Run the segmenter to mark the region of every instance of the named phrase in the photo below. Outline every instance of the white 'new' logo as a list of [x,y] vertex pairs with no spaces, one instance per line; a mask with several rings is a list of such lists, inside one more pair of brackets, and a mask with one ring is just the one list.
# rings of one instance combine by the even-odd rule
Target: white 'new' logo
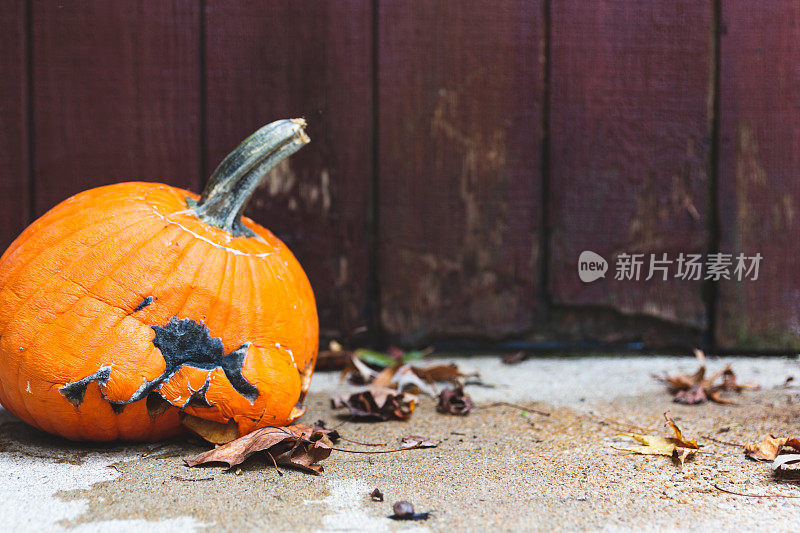
[[581,280],[586,283],[592,282],[600,278],[604,278],[608,268],[608,262],[601,256],[594,252],[586,250],[580,253],[578,264],[578,273]]

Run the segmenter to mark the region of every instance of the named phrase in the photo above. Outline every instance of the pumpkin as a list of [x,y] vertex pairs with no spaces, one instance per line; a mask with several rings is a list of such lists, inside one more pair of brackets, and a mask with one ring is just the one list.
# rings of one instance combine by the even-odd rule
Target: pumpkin
[[303,413],[302,400],[309,386],[317,353],[318,323],[314,296],[306,275],[289,249],[268,230],[242,215],[247,202],[268,171],[309,141],[301,119],[270,123],[249,137],[217,167],[201,196],[165,184],[137,182],[116,184],[82,192],[60,203],[28,227],[0,257],[0,403],[24,421],[40,429],[74,440],[156,440],[182,433],[187,418],[225,426],[234,438],[267,425],[287,425]]

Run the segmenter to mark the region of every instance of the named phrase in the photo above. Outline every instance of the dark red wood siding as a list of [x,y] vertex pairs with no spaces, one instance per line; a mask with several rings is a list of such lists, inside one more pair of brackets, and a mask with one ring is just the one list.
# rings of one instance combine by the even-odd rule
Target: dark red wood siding
[[[650,347],[694,344],[703,337],[710,349],[800,350],[800,276],[794,266],[800,232],[800,7],[786,1],[696,0],[505,0],[431,1],[371,0],[256,1],[152,0],[84,1],[6,0],[0,4],[0,240],[5,246],[36,216],[80,190],[125,180],[160,181],[198,190],[218,162],[247,135],[268,121],[305,116],[313,143],[277,169],[255,195],[247,213],[282,237],[303,263],[317,296],[323,337],[342,337],[363,325],[373,326],[373,339],[414,344],[445,339],[641,343]],[[647,277],[649,255],[717,252],[763,256],[758,281],[614,281],[616,260],[621,253],[645,253],[640,278]],[[606,278],[587,285],[578,279],[577,259],[582,250],[596,251],[611,262]]]
[[[550,165],[549,202],[551,230],[550,286],[553,299],[557,304],[603,306],[628,314],[647,315],[697,328],[706,327],[706,304],[701,293],[701,282],[658,277],[647,282],[650,254],[675,260],[679,253],[706,253],[709,243],[707,167],[712,129],[713,88],[713,1],[642,2],[569,0],[552,2],[551,57]],[[606,278],[587,284],[577,277],[579,253],[591,249],[610,261]],[[615,258],[621,253],[645,253],[640,281],[615,280]]]
[[209,2],[206,14],[207,130],[206,168],[208,172],[249,133],[278,118],[305,117],[312,143],[277,169],[256,193],[246,213],[276,233],[295,253],[309,276],[316,295],[323,334],[337,338],[366,323],[369,263],[368,244],[368,223],[372,157],[372,4],[367,0],[297,2],[293,0]]
[[543,59],[543,13],[540,2],[518,1],[454,2],[445,0],[415,3],[399,1],[379,2],[379,49],[378,252],[383,326],[389,334],[412,340],[440,335],[499,336],[523,332],[530,328],[538,269],[538,215],[541,207],[540,180],[544,64]]
[[11,0],[4,3],[0,11],[0,87],[0,242],[3,251],[27,225],[29,216],[29,158],[28,134],[27,63],[26,4],[21,0]]
[[722,3],[719,188],[718,193],[722,251],[736,255],[743,252],[748,257],[760,252],[763,257],[757,281],[732,281],[720,285],[717,338],[720,345],[727,348],[782,349],[797,350],[800,345],[800,209],[800,4],[775,0],[752,2],[735,0]]
[[32,2],[33,103],[35,208],[37,216],[72,194],[93,187],[123,181],[158,181],[197,190],[199,184],[200,140],[199,117],[199,11],[197,2],[189,0],[96,0],[77,2],[37,1]]

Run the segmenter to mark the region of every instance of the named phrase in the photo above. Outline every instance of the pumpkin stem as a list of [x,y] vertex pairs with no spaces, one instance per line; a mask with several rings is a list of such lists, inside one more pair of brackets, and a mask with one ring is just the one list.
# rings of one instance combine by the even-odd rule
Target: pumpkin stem
[[189,199],[189,205],[202,221],[231,233],[235,236],[254,236],[254,233],[243,224],[241,218],[248,201],[267,173],[283,160],[301,148],[310,141],[304,130],[306,123],[303,119],[288,119],[274,122],[264,126],[246,139],[220,163],[211,176],[198,202]]

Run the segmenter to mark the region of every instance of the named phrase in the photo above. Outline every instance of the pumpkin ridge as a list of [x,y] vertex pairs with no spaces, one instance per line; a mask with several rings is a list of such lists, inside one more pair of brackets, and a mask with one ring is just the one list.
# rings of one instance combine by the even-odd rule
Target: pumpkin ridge
[[[153,281],[147,292],[155,292],[156,287],[160,286],[164,279],[170,275],[183,261],[189,254],[189,251],[197,244],[196,241],[190,241],[182,248],[180,254],[174,259],[169,268],[164,269],[163,275],[157,279]],[[143,326],[152,327],[152,325],[145,322],[143,318],[139,317],[132,317],[130,311],[123,309],[125,315],[121,316],[115,327],[110,330],[112,331],[122,323],[126,318],[132,318],[139,321]],[[110,350],[111,358],[111,364],[114,365],[114,352]],[[108,273],[104,278],[119,270],[119,268],[116,268]],[[198,263],[197,271],[201,270],[202,262]],[[103,348],[107,347],[107,341],[102,344]],[[142,376],[145,381],[147,380],[146,376]],[[152,239],[148,239],[148,242]],[[120,265],[114,265],[118,267]],[[126,405],[131,402],[127,402]]]
[[[51,288],[54,281],[51,280],[41,285],[26,299],[18,304],[13,314],[9,317],[8,321],[0,334],[0,340],[7,334],[8,329],[14,322],[22,309],[27,306],[32,299],[42,293],[45,287]],[[23,367],[26,366],[26,355],[33,350],[25,350],[20,353],[20,358],[16,360],[17,364],[17,369],[15,382],[17,386],[14,390],[18,393],[18,397],[20,404],[31,417],[33,417],[21,392],[21,373]],[[68,268],[87,256],[94,250],[90,248],[79,257],[66,264],[61,270]],[[100,244],[110,238],[119,236],[111,233],[96,244]],[[122,231],[126,230],[140,223],[142,219],[124,227]],[[160,233],[159,229],[154,235]],[[37,420],[37,426],[41,423]],[[67,309],[72,309],[74,305]]]
[[[186,306],[192,295],[192,291],[194,287],[197,280],[199,274],[203,272],[203,267],[210,251],[207,247],[202,260],[198,262],[198,265],[192,275],[192,278],[189,285],[190,289],[186,291],[186,294],[180,306],[176,309],[175,314],[177,316],[181,316],[184,312]],[[192,243],[195,244],[196,240]]]
[[[42,259],[42,253],[35,253],[31,255],[30,259],[18,265],[15,265],[11,273],[13,276],[5,280],[0,279],[0,283],[4,288],[13,284],[21,275],[22,270],[29,267],[38,259]],[[115,214],[104,218],[91,225],[79,228],[63,237],[54,243],[52,243],[48,246],[60,245],[61,246],[67,243],[67,240],[79,233],[85,232],[119,215]],[[4,265],[6,261],[11,260],[11,257],[16,250],[7,257],[5,255],[0,262],[0,268]],[[142,217],[131,224],[123,227],[119,230],[124,230],[135,225],[146,218]],[[145,209],[129,211],[128,213],[134,213],[139,211],[146,215],[147,211]],[[102,240],[95,244],[103,242]]]
[[[229,302],[233,302],[233,298],[236,291],[237,280],[236,275],[237,270],[238,256],[233,256],[231,263],[231,272],[228,276],[227,269],[224,278],[228,283],[229,289],[227,299],[222,301]],[[224,319],[219,320],[221,325],[219,332],[221,338],[229,338],[229,329],[232,305],[227,305],[224,309]]]
[[[3,254],[0,258],[0,263],[7,259],[6,254],[14,254],[28,242],[31,238],[35,237],[45,240],[41,233],[42,229],[41,226],[45,226],[47,231],[54,231],[50,225],[62,222],[66,219],[74,217],[78,214],[79,209],[64,209],[51,218],[48,216],[49,212],[44,214],[21,233]],[[129,215],[138,212],[146,213],[148,211],[140,204],[134,204],[132,209],[121,211],[117,211],[107,216],[92,222],[87,226],[82,226],[66,235],[59,236],[59,242],[73,235],[78,232],[95,226],[112,218]],[[65,200],[55,207],[61,206],[68,200]],[[39,254],[35,252],[31,255],[35,257]],[[26,253],[31,253],[31,250],[26,249]],[[116,187],[113,185],[107,187]],[[33,249],[40,251],[40,249]]]
[[[61,275],[63,271],[70,268],[90,254],[95,249],[89,249],[85,253],[66,264],[58,271],[58,280],[51,279],[38,287],[36,291],[23,301],[17,304],[15,312],[10,316],[5,328],[0,333],[0,338],[7,334],[8,328],[16,319],[20,311],[29,304],[31,299],[44,293],[48,290],[58,281],[67,281],[72,282],[89,292],[91,290],[73,280],[65,278]],[[140,242],[116,263],[112,267],[116,267],[132,253],[138,250],[149,242],[153,238],[167,227],[162,227],[152,235]],[[119,235],[110,235],[103,239],[99,244],[109,238],[115,238]],[[123,231],[138,224],[137,222],[123,228]],[[72,306],[61,312],[63,314],[72,310]],[[112,305],[114,308],[119,306]],[[118,307],[122,310],[125,309]]]

